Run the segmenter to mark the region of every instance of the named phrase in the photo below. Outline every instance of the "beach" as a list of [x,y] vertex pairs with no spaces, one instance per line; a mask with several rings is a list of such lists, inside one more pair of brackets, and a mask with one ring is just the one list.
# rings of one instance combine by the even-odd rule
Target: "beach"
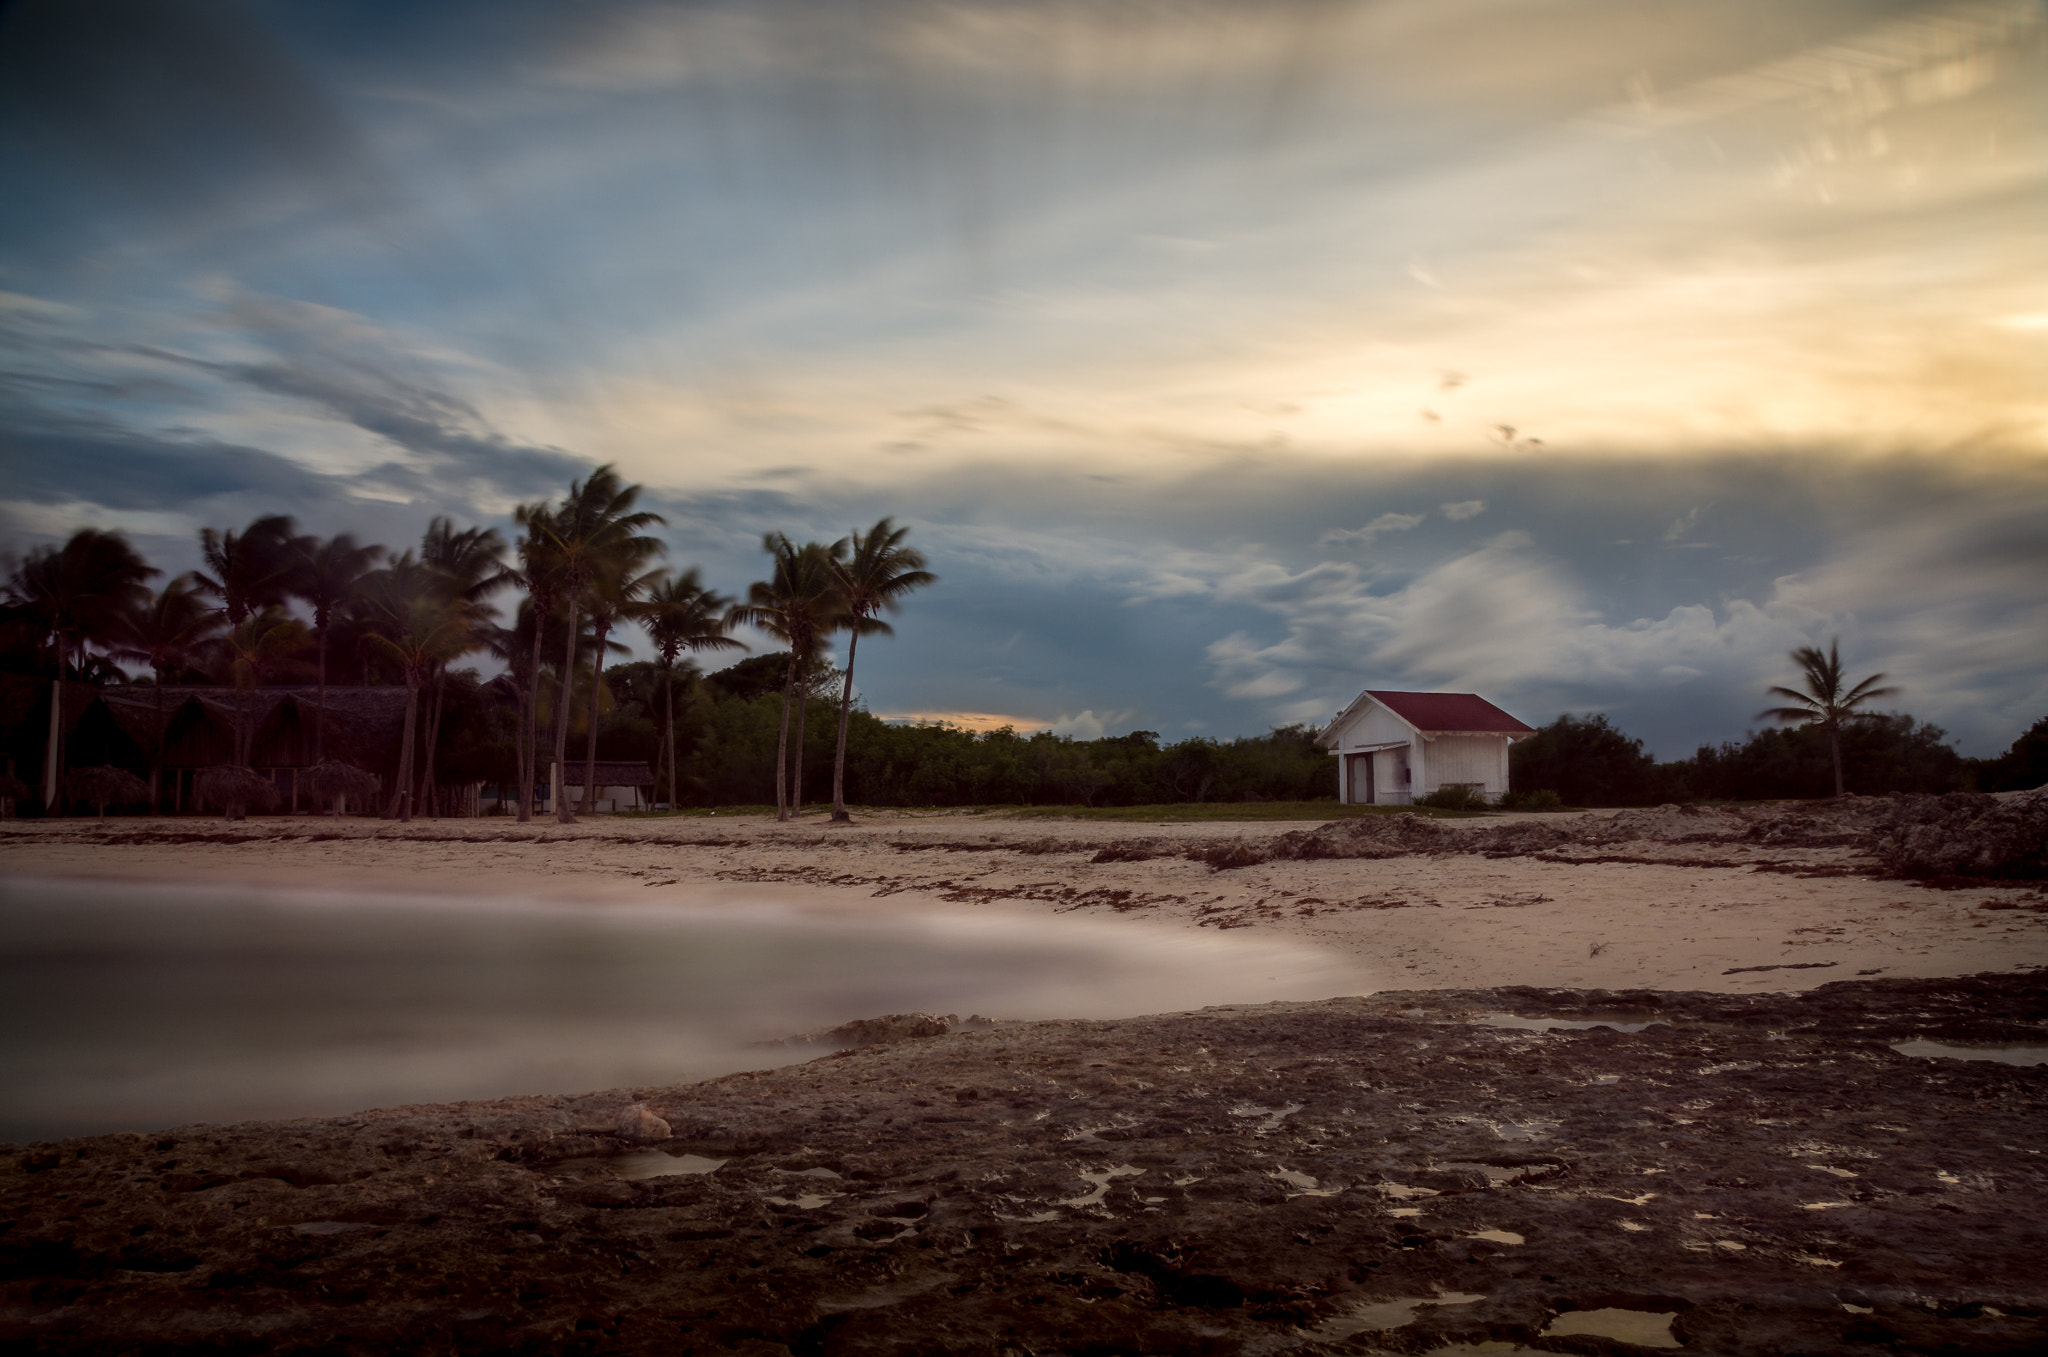
[[11,879],[383,893],[489,910],[539,896],[589,910],[752,909],[769,899],[803,919],[980,920],[1251,949],[1285,947],[1356,982],[1320,998],[1235,1002],[1186,1012],[965,1022],[942,1014],[855,1026],[838,1054],[705,1080],[364,1109],[347,1115],[140,1130],[13,1147],[5,1159],[0,1336],[22,1351],[302,1351],[888,1353],[1338,1353],[2038,1351],[2048,1339],[2039,1129],[2048,1119],[2048,897],[2032,877],[1898,873],[1926,826],[2015,814],[1989,798],[1943,805],[1852,799],[1823,805],[1289,824],[1096,822],[987,815],[876,814],[849,826],[725,816],[524,825],[486,821],[71,821],[0,828],[0,871]]
[[[1789,992],[1852,976],[1929,977],[2048,965],[2048,924],[2039,912],[1984,907],[2031,898],[2032,882],[1945,881],[1946,890],[1881,876],[1857,830],[1804,811],[1687,814],[1673,809],[1428,821],[1439,839],[1387,857],[1272,860],[1223,869],[1177,853],[1262,843],[1312,826],[1214,821],[1135,823],[882,811],[838,827],[816,814],[788,825],[763,816],[591,820],[570,826],[491,819],[392,822],[291,818],[0,822],[0,874],[109,880],[511,896],[617,903],[746,898],[751,887],[823,914],[1081,915],[1301,941],[1346,959],[1376,988],[1472,988],[1502,985]],[[1594,838],[1518,852],[1459,849],[1464,840],[1505,830]]]

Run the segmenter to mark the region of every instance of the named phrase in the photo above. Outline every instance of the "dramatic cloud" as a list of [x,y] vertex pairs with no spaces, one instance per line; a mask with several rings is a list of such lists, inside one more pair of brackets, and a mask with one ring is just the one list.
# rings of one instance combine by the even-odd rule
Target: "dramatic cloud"
[[282,509],[314,527],[409,541],[436,512],[489,523],[606,460],[646,486],[676,555],[731,592],[760,573],[763,531],[829,538],[896,514],[944,577],[860,663],[876,710],[1064,729],[1233,733],[1326,716],[1366,684],[1479,688],[1531,720],[1599,707],[1667,755],[1742,732],[1793,645],[1840,634],[1855,663],[1899,677],[1904,705],[1988,754],[2048,708],[2042,556],[2048,429],[2039,223],[2048,212],[2047,27],[2035,0],[1763,0],[1646,8],[1599,0],[1293,0],[1094,6],[1050,0],[768,0],[746,5],[503,2],[378,8],[23,0],[0,11],[0,546],[17,549],[89,521],[128,528],[169,568],[187,564],[194,530]]

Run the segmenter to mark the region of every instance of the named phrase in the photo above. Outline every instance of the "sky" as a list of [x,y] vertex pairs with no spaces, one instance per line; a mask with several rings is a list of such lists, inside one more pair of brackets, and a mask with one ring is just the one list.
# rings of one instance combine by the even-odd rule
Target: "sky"
[[167,571],[196,566],[196,531],[289,512],[305,530],[412,544],[434,514],[494,526],[605,462],[644,488],[671,555],[729,594],[765,574],[764,532],[830,540],[893,515],[940,576],[860,652],[856,683],[876,713],[1071,733],[1230,737],[1329,718],[1362,688],[1477,691],[1531,723],[1598,710],[1667,759],[1751,730],[1793,647],[1840,638],[1852,680],[1881,669],[1903,690],[1893,706],[1946,727],[1964,754],[1994,755],[2048,710],[2048,16],[2039,0],[1930,4],[1824,0],[747,0],[743,3],[16,0],[0,8],[0,548],[18,554],[86,525],[120,528]]

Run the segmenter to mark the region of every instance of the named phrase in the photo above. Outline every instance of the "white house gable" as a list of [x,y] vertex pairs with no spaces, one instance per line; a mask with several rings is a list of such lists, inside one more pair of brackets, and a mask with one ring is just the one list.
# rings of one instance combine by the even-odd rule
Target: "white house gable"
[[1461,785],[1490,800],[1500,798],[1508,789],[1508,749],[1513,740],[1535,732],[1530,727],[1474,694],[1413,693],[1369,690],[1348,706],[1318,738],[1339,759],[1339,800],[1349,804],[1407,804],[1447,786]]

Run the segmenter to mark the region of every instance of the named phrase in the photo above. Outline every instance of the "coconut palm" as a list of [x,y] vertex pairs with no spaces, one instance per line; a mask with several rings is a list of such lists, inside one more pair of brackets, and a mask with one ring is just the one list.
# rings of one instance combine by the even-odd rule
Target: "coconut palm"
[[247,767],[251,762],[254,731],[254,690],[276,678],[298,662],[311,642],[307,627],[278,606],[268,606],[233,628],[222,638],[231,681],[240,692],[240,716],[236,738],[236,764]]
[[524,664],[525,684],[521,691],[524,708],[518,754],[519,797],[516,809],[517,823],[528,823],[532,815],[537,756],[539,693],[543,634],[552,615],[562,587],[561,573],[547,525],[556,511],[547,500],[516,506],[513,519],[524,531],[517,547],[520,565],[515,575],[516,582],[527,591],[528,599],[513,630],[526,629],[530,652]]
[[286,572],[286,592],[309,605],[313,614],[313,629],[318,651],[318,695],[315,718],[313,757],[316,764],[324,760],[324,729],[327,697],[329,637],[334,611],[346,604],[386,550],[381,546],[359,544],[351,534],[343,533],[324,540],[312,536],[296,537],[291,542],[292,561]]
[[[641,487],[624,485],[611,465],[603,465],[582,482],[573,482],[562,504],[550,513],[536,513],[522,520],[530,536],[539,535],[539,556],[552,576],[568,613],[561,695],[554,717],[554,766],[559,770],[565,762],[569,711],[576,666],[578,615],[593,576],[600,570],[629,570],[667,549],[660,540],[644,534],[643,529],[665,522],[658,514],[633,509]],[[556,816],[558,823],[574,823],[566,795],[557,787]]]
[[56,807],[62,758],[63,682],[67,665],[80,665],[88,646],[118,644],[125,618],[144,605],[150,595],[146,581],[160,572],[146,564],[120,533],[82,528],[61,546],[37,548],[21,563],[8,581],[6,607],[11,620],[40,646],[51,649],[54,680],[43,780],[44,806]]
[[590,814],[596,802],[595,759],[603,669],[608,644],[624,653],[625,648],[609,641],[610,633],[629,618],[646,592],[662,571],[639,572],[631,552],[600,562],[591,575],[585,593],[585,608],[593,636],[593,656],[587,718],[583,811]]
[[898,528],[885,516],[866,533],[854,532],[845,555],[834,560],[842,592],[849,640],[848,658],[841,697],[834,765],[832,820],[842,822],[851,819],[844,805],[844,769],[857,641],[861,634],[892,635],[894,630],[878,616],[883,610],[896,611],[907,593],[935,582],[937,577],[924,569],[926,561],[920,552],[902,545],[909,528]]
[[633,610],[633,617],[642,625],[656,649],[663,677],[665,752],[668,781],[668,804],[672,810],[677,805],[673,686],[676,662],[683,651],[722,648],[745,649],[744,644],[727,634],[732,623],[727,613],[734,601],[704,587],[694,566],[678,576],[657,575]]
[[1790,651],[1790,659],[1802,669],[1806,691],[1774,686],[1767,690],[1770,696],[1786,698],[1793,704],[1761,711],[1757,719],[1771,719],[1787,724],[1817,724],[1828,732],[1834,777],[1834,794],[1838,797],[1845,793],[1840,746],[1840,725],[1866,702],[1898,694],[1899,688],[1877,686],[1887,677],[1881,673],[1871,675],[1845,692],[1843,667],[1836,637],[1825,656],[1817,647],[1803,646]]
[[189,573],[171,580],[125,619],[120,644],[112,651],[116,659],[148,665],[155,678],[155,739],[150,770],[149,801],[153,808],[157,805],[167,736],[164,689],[171,676],[191,666],[217,636],[225,620],[201,598]]
[[400,666],[408,692],[394,796],[386,814],[406,822],[412,818],[412,783],[419,695],[425,679],[438,665],[463,653],[474,644],[474,631],[469,613],[458,603],[426,589],[399,596],[391,601],[384,628],[368,637],[366,643]]
[[[422,543],[421,561],[435,573],[437,589],[464,610],[471,624],[471,643],[466,649],[477,649],[486,643],[486,634],[495,619],[495,609],[486,601],[489,594],[512,581],[503,561],[504,542],[495,530],[478,527],[457,531],[448,518],[437,516],[431,521]],[[418,805],[431,809],[436,779],[436,762],[446,688],[448,659],[435,665],[431,711],[428,712]]]
[[[819,654],[825,638],[843,622],[845,605],[835,561],[846,548],[843,540],[827,546],[812,541],[799,546],[779,532],[765,535],[762,545],[774,561],[771,579],[751,584],[747,602],[732,609],[728,616],[732,623],[756,626],[788,645],[790,655],[785,678],[777,750],[776,788],[778,821],[788,820],[801,804],[801,769],[799,765],[793,799],[787,777],[790,709]],[[802,712],[799,707],[798,756],[801,760]]]
[[217,600],[228,626],[238,627],[267,605],[282,604],[291,591],[300,556],[295,546],[292,518],[274,514],[253,521],[245,531],[201,529],[200,538],[205,571],[193,573],[199,590]]

